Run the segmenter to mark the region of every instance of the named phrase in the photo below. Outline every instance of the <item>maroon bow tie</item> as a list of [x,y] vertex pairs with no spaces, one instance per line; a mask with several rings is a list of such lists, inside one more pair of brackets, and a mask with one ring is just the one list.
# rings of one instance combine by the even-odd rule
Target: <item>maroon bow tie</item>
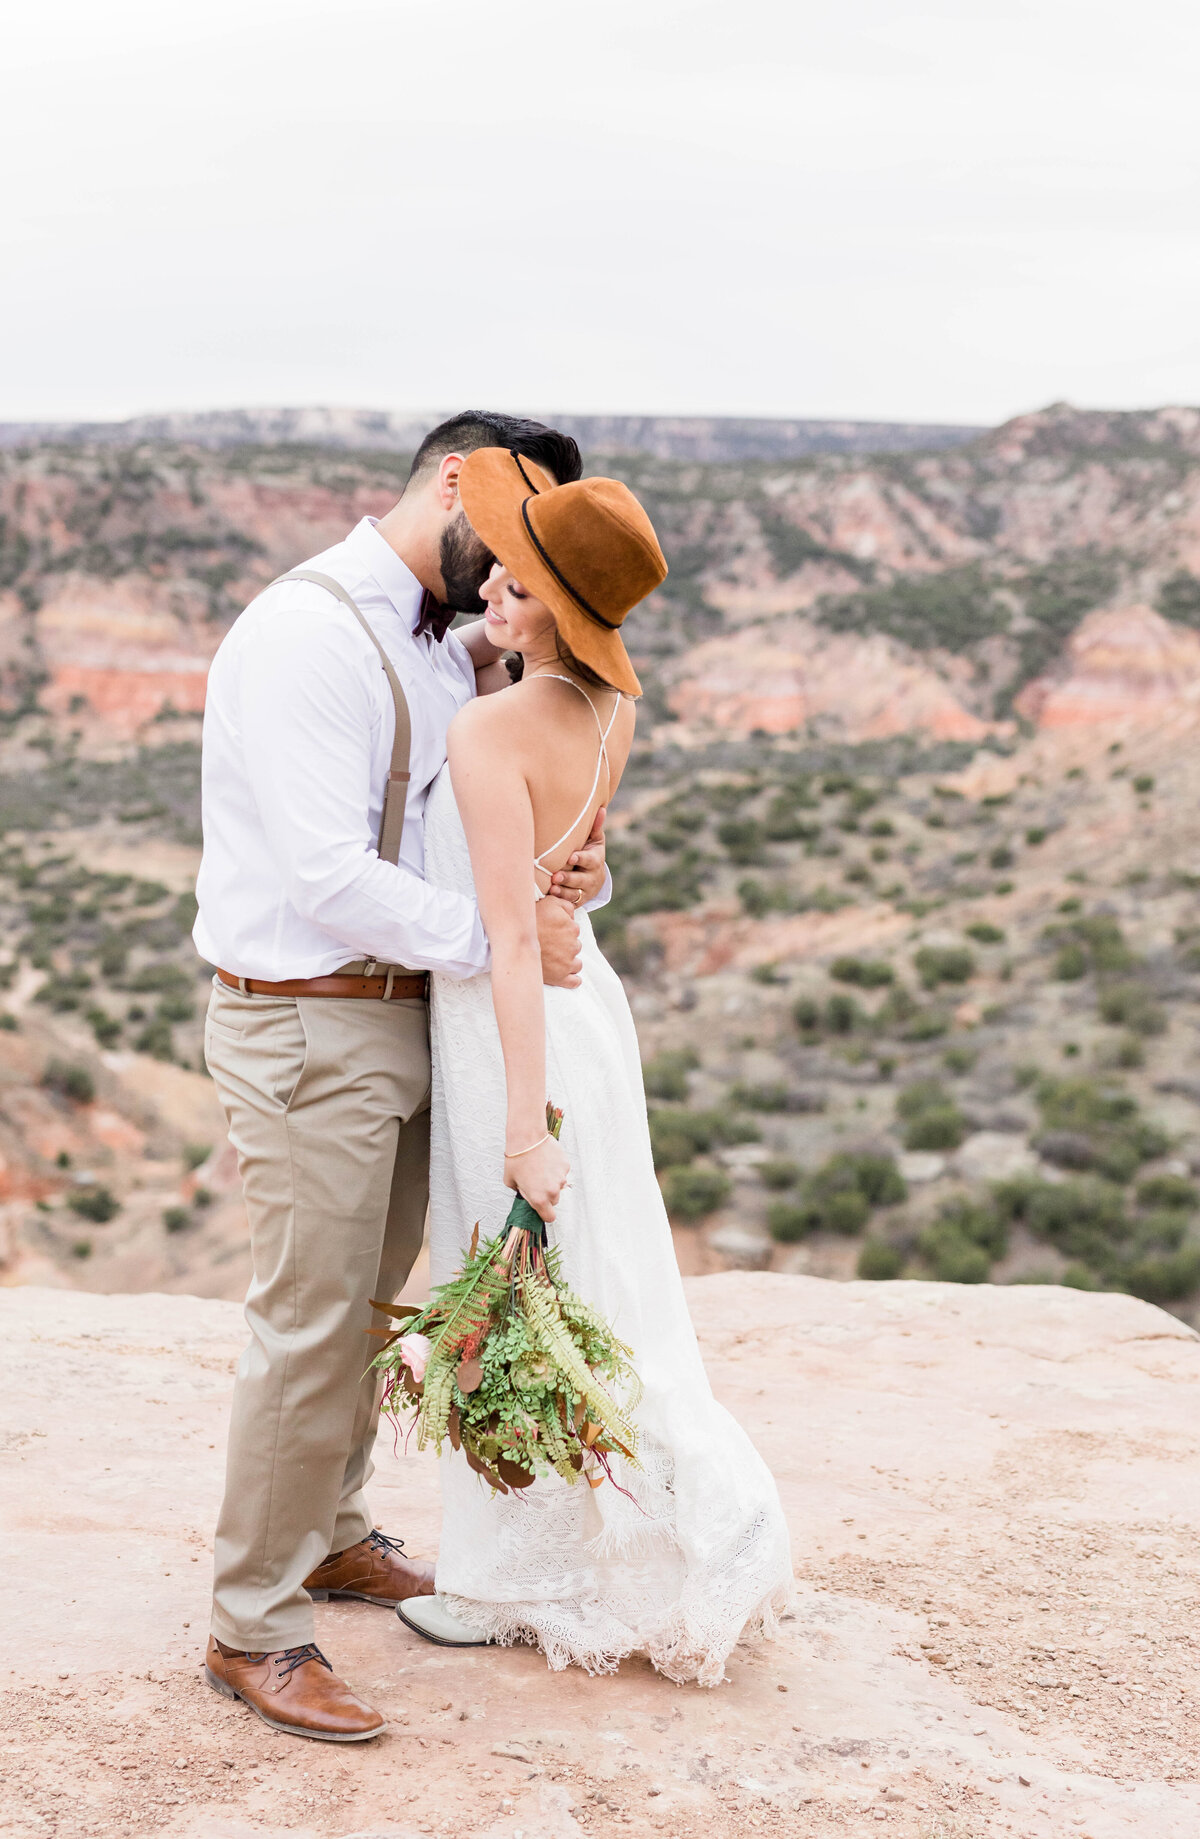
[[438,602],[428,589],[423,589],[418,620],[415,630],[415,635],[420,636],[426,632],[431,632],[436,642],[441,643],[447,630],[451,627],[456,617],[455,610],[444,606]]

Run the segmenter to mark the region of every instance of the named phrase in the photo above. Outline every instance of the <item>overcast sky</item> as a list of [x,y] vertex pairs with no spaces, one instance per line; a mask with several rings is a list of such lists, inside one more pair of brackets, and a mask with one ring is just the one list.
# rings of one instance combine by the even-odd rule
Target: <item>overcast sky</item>
[[1,150],[0,419],[105,417],[172,408],[318,403],[412,409],[467,404],[586,411],[824,416],[991,422],[1059,398],[1094,407],[1200,400],[1200,7],[1188,0],[696,0],[431,0],[19,0],[6,12]]

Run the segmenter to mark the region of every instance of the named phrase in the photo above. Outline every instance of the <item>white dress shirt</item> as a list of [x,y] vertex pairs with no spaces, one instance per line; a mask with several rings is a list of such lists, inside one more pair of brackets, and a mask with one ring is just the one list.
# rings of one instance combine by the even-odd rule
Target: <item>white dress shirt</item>
[[458,638],[415,634],[423,589],[368,518],[343,541],[304,565],[335,578],[355,600],[388,654],[407,695],[412,722],[411,774],[398,866],[380,860],[377,844],[394,734],[394,704],[378,654],[347,608],[314,583],[292,582],[267,588],[239,617],[216,653],[210,674],[203,732],[202,801],[204,842],[194,940],[204,959],[236,975],[274,981],[321,976],[362,957],[467,978],[488,968],[489,950],[477,906],[469,897],[425,884],[422,817],[429,788],[446,760],[446,733],[455,713],[476,693],[473,663]]

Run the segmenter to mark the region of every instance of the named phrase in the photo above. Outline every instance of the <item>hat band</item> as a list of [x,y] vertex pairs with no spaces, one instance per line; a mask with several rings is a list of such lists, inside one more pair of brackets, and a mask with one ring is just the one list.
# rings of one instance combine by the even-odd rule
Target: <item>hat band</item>
[[619,630],[621,622],[609,620],[592,607],[564,575],[540,541],[532,525],[527,508],[531,499],[526,497],[521,506],[521,513],[526,530],[539,556],[559,584],[586,615],[609,631]]

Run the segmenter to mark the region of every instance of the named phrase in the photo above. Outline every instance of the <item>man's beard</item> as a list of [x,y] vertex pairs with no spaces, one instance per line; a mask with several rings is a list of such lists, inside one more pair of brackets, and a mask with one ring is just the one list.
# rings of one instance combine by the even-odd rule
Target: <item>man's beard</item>
[[486,581],[495,560],[493,553],[484,545],[470,524],[464,512],[460,510],[457,516],[444,527],[440,540],[439,559],[445,592],[444,604],[458,612],[478,615],[482,611],[480,590]]

